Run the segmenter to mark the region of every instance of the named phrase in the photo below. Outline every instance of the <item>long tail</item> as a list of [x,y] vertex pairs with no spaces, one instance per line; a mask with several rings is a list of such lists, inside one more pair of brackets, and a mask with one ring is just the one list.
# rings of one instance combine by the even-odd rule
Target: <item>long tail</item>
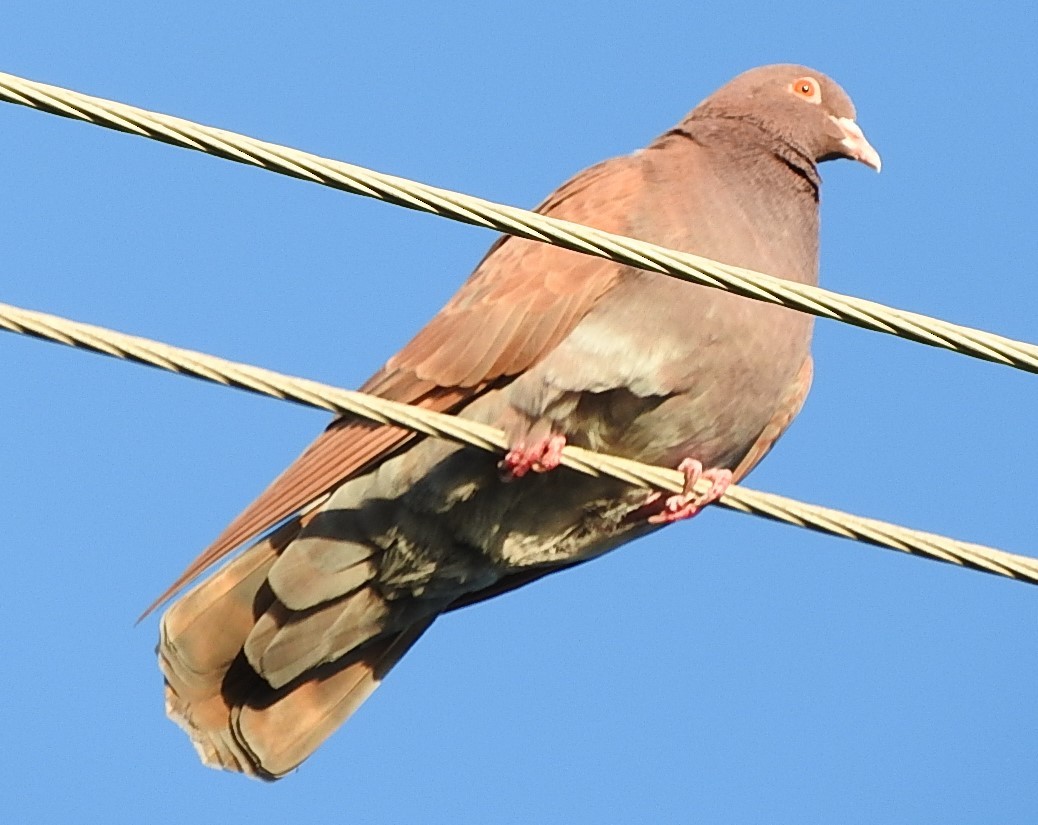
[[367,699],[386,675],[436,618],[423,618],[397,631],[376,636],[335,661],[312,668],[277,689],[251,667],[243,650],[259,619],[271,608],[275,600],[266,577],[284,548],[300,534],[300,519],[293,519],[176,601],[163,615],[158,653],[160,666],[166,680],[166,713],[186,731],[205,764],[273,781],[297,767]]

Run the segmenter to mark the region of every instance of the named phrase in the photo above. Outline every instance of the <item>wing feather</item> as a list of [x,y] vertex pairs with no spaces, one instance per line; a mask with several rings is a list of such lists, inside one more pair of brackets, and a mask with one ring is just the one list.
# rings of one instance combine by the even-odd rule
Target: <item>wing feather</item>
[[[492,386],[499,386],[533,365],[562,340],[605,293],[615,286],[624,270],[622,266],[542,243],[506,236],[496,242],[467,281],[440,312],[397,354],[361,388],[368,393],[442,412],[453,412]],[[147,612],[173,595],[178,589],[245,542],[275,526],[349,478],[364,472],[420,436],[404,429],[343,418],[333,422],[257,499],[247,507],[153,604]],[[615,232],[625,232],[641,183],[642,167],[634,155],[606,161],[579,174],[552,194],[537,211]]]

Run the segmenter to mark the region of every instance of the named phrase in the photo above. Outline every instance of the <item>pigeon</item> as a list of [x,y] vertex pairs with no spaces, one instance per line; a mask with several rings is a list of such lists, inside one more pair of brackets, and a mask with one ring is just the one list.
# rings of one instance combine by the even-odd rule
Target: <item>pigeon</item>
[[[158,601],[163,602],[218,561],[254,542],[173,603],[161,618],[158,650],[169,716],[187,732],[205,764],[272,781],[295,769],[362,703],[440,614],[479,602],[601,555],[617,546],[696,514],[759,463],[798,412],[811,385],[811,316],[515,236],[498,238],[463,286],[414,338],[363,385],[363,392],[501,427],[511,446],[505,457],[349,416],[336,419],[199,557]],[[880,158],[856,124],[854,104],[833,79],[802,65],[771,65],[747,71],[723,86],[645,148],[591,167],[565,182],[536,211],[802,283],[818,282],[820,162],[841,157],[880,170]],[[683,471],[687,482],[683,493],[664,497],[611,479],[585,477],[557,464],[567,443]],[[701,477],[710,480],[709,493],[692,489]]]

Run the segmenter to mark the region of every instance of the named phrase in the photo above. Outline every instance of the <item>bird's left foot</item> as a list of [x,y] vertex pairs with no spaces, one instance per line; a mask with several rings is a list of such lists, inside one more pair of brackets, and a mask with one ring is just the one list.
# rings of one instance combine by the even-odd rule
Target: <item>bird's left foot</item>
[[[650,524],[666,524],[690,518],[696,515],[706,506],[720,499],[732,482],[732,473],[729,469],[715,468],[704,469],[702,463],[692,458],[685,458],[677,468],[686,476],[682,493],[663,498],[663,493],[653,493],[645,505],[651,507],[653,513],[647,517]],[[711,488],[704,493],[697,493],[694,488],[700,479],[705,479],[711,482]]]
[[521,478],[529,472],[543,473],[555,469],[561,463],[562,451],[566,444],[566,437],[560,434],[553,434],[530,445],[521,442],[512,447],[498,466],[506,480]]

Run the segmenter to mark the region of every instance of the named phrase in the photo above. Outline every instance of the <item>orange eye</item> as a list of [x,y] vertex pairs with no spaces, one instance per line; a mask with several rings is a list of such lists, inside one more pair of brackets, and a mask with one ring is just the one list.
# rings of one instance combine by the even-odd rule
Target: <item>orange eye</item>
[[803,77],[794,81],[790,87],[793,93],[804,98],[813,103],[819,103],[821,99],[821,95],[818,83],[813,77]]

